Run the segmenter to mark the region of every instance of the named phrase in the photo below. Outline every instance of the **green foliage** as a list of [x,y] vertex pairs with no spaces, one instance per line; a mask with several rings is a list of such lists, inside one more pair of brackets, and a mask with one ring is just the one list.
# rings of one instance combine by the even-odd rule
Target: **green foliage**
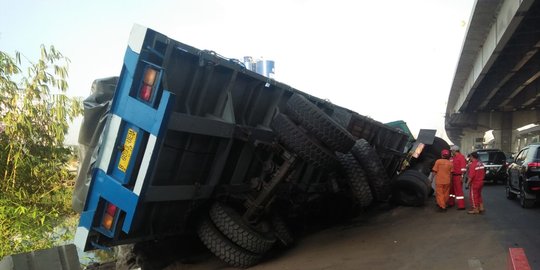
[[36,63],[28,61],[27,73],[23,75],[21,58],[18,52],[14,58],[0,50],[0,256],[52,246],[59,239],[52,236],[50,231],[70,215],[74,215],[69,206],[71,191],[70,182],[75,177],[68,172],[67,163],[71,155],[71,150],[63,145],[64,139],[71,121],[82,112],[82,104],[80,100],[67,97],[65,93],[68,88],[67,80],[69,60],[52,46],[48,49],[41,45],[41,56]]

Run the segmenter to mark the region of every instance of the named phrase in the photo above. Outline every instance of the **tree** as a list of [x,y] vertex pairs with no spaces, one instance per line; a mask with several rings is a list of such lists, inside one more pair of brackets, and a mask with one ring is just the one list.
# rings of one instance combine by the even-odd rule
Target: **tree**
[[70,122],[82,112],[82,104],[79,99],[71,98],[66,95],[69,60],[53,47],[47,48],[42,45],[40,59],[36,62],[27,61],[27,74],[23,74],[20,53],[13,57],[0,50],[0,258],[9,254],[49,247],[55,242],[51,234],[52,228],[60,223],[68,215],[73,215],[70,208],[71,189],[69,182],[73,177],[67,169],[67,163],[72,154],[70,149],[63,144]]

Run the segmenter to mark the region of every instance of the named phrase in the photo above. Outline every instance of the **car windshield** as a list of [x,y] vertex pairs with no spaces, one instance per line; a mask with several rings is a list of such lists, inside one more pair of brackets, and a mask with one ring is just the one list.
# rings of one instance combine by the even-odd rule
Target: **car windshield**
[[488,162],[498,164],[503,164],[506,160],[504,153],[500,152],[478,152],[479,158],[481,161],[486,163]]

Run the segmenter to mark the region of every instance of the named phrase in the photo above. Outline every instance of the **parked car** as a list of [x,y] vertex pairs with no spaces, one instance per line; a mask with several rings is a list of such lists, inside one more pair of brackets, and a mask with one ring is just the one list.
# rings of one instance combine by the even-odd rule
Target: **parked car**
[[520,150],[516,156],[515,160],[509,165],[508,172],[508,179],[506,187],[506,197],[509,199],[514,199],[519,195],[521,207],[528,208],[533,207],[540,193],[540,143],[535,143],[527,146]]
[[485,182],[498,183],[498,182],[503,183],[507,180],[507,168],[508,164],[507,162],[507,158],[504,152],[498,149],[480,149],[473,151],[477,153],[481,162],[484,163],[485,172],[486,172],[484,180]]

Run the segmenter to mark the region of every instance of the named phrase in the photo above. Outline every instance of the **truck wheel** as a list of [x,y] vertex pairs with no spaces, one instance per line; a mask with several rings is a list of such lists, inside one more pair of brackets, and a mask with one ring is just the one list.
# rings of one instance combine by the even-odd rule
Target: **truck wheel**
[[535,200],[533,199],[529,199],[525,198],[525,192],[523,186],[523,184],[521,184],[520,187],[520,204],[522,207],[523,208],[531,208],[534,206],[535,202]]
[[347,181],[350,186],[353,196],[356,202],[362,207],[366,207],[370,205],[373,201],[373,196],[365,173],[361,166],[351,153],[345,154],[338,153],[338,159],[341,165],[342,170],[346,176]]
[[423,152],[425,153],[429,153],[429,154],[437,159],[441,157],[441,151],[444,149],[450,149],[450,147],[448,143],[443,139],[439,137],[435,137],[433,143],[430,145],[426,145],[426,146]]
[[237,245],[251,252],[258,254],[263,254],[269,250],[277,239],[270,234],[264,234],[257,231],[245,222],[239,214],[233,209],[218,202],[216,202],[211,207],[209,212],[211,219],[220,232]]
[[426,175],[419,171],[413,170],[407,170],[403,172],[402,171],[402,175],[410,175],[410,176],[415,178],[419,181],[423,182],[426,186],[426,188],[428,196],[431,196],[433,188],[432,190],[432,188],[431,183],[429,179]]
[[505,192],[506,194],[506,198],[510,200],[512,200],[516,198],[517,197],[515,193],[512,192],[510,187],[509,180],[506,184]]
[[294,242],[294,238],[288,226],[285,222],[279,215],[275,214],[274,213],[271,217],[272,228],[273,228],[275,235],[280,242],[283,246],[289,246],[293,244]]
[[295,93],[287,102],[287,107],[286,114],[306,129],[331,149],[339,152],[346,153],[351,149],[355,142],[354,137],[344,128],[314,104],[303,96]]
[[430,155],[431,154],[427,155],[422,154],[421,158],[416,161],[411,167],[409,170],[417,171],[423,174],[427,174],[431,173],[432,168],[435,162],[438,158],[435,157]]
[[279,113],[273,120],[271,126],[281,142],[294,153],[298,154],[301,158],[310,163],[312,163],[317,167],[335,167],[337,164],[337,160],[335,154],[310,137],[303,131],[284,114]]
[[231,265],[237,267],[245,268],[254,265],[260,261],[263,255],[256,254],[246,250],[232,242],[218,230],[208,217],[205,217],[198,226],[197,233],[199,237],[206,247],[214,254],[222,260]]
[[387,201],[391,192],[391,182],[377,153],[365,139],[359,139],[351,150],[351,152],[358,162],[359,162],[366,173],[368,178],[368,182],[375,200],[380,201]]
[[397,203],[401,205],[408,206],[423,206],[427,197],[427,188],[424,183],[411,175],[400,175],[393,184],[393,194],[392,199]]

